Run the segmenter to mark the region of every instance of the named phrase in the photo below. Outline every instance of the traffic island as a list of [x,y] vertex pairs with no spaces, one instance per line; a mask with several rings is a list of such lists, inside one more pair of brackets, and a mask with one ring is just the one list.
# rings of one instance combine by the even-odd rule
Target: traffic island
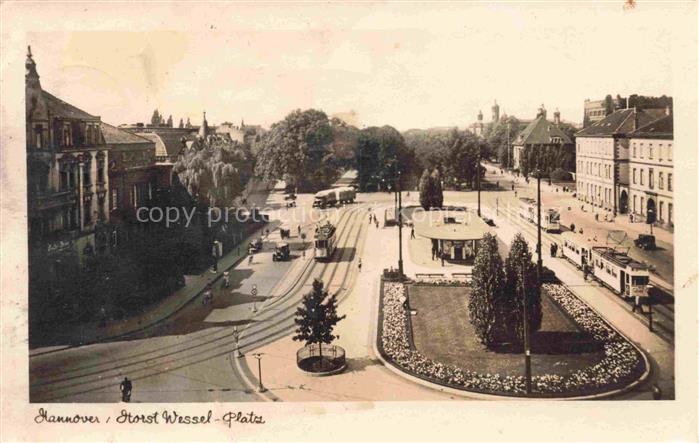
[[395,282],[383,281],[381,288],[379,323],[377,345],[379,352],[386,362],[404,373],[435,385],[488,396],[575,399],[604,397],[624,392],[642,382],[648,375],[649,365],[645,356],[619,332],[560,283],[547,283],[543,285],[542,296],[545,321],[540,331],[533,336],[532,357],[533,367],[532,392],[527,395],[524,373],[524,359],[521,349],[511,348],[488,349],[478,343],[469,321],[467,308],[470,289],[467,284],[433,285],[428,282]]
[[297,365],[300,370],[308,375],[317,376],[326,376],[341,373],[346,367],[345,351],[342,347],[335,345],[314,345],[305,346],[297,351]]

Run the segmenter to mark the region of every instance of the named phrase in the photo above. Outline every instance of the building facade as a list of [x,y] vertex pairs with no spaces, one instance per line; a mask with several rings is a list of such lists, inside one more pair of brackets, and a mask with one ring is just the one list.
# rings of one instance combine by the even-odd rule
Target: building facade
[[609,211],[615,215],[619,213],[627,213],[629,208],[629,163],[630,159],[628,135],[637,129],[656,120],[664,114],[664,110],[654,109],[643,110],[635,109],[623,109],[617,111],[576,133],[576,197],[580,200]]
[[555,111],[553,123],[547,120],[547,112],[543,105],[539,109],[536,118],[529,123],[516,137],[512,144],[513,148],[513,169],[521,169],[522,165],[522,159],[525,149],[545,149],[550,148],[558,150],[573,150],[573,143],[566,133],[559,128],[560,122],[560,112]]
[[642,220],[646,219],[650,211],[654,212],[657,224],[670,228],[674,226],[673,190],[674,185],[673,168],[673,116],[669,113],[663,117],[634,131],[629,134],[630,155],[629,162],[629,199],[630,213]]
[[77,108],[42,90],[35,63],[30,49],[27,56],[25,82],[26,105],[28,210],[30,257],[46,259],[48,263],[56,263],[51,257],[65,255],[82,262],[86,256],[105,251],[107,247],[106,233],[109,221],[109,176],[106,170],[109,162],[109,146],[105,144],[101,131],[101,119]]
[[149,204],[154,196],[159,183],[159,169],[156,165],[155,158],[155,144],[151,141],[103,122],[101,127],[104,140],[110,151],[109,174],[109,215],[113,225],[109,238],[110,246],[115,247],[123,243],[128,234],[126,225],[135,223],[138,208]]

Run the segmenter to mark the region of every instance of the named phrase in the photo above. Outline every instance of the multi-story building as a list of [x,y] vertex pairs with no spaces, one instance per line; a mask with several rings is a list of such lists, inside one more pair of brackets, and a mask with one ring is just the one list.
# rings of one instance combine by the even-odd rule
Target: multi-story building
[[514,169],[521,169],[522,163],[522,156],[526,148],[533,149],[543,149],[552,148],[563,151],[572,151],[573,147],[573,142],[565,132],[559,128],[560,122],[560,112],[556,111],[554,114],[554,121],[551,122],[546,119],[546,110],[543,105],[539,109],[536,118],[529,123],[516,137],[512,143],[513,149],[513,165]]
[[479,111],[476,122],[470,125],[470,129],[476,136],[481,137],[484,135],[485,128],[485,124],[483,122],[483,115],[482,111]]
[[634,108],[619,110],[576,133],[576,195],[578,199],[615,213],[626,213],[628,209],[629,165],[629,143],[628,134],[635,130],[656,120],[664,114],[665,110],[659,109],[650,109],[642,110]]
[[106,251],[109,216],[109,176],[107,172],[109,161],[109,147],[102,138],[100,117],[92,115],[63,101],[42,89],[34,60],[29,48],[25,65],[26,71],[25,75],[28,196],[28,214],[30,267],[40,268],[47,277],[58,272],[54,264],[83,263],[85,256]]
[[137,209],[148,204],[151,200],[159,184],[159,170],[155,161],[155,144],[151,141],[103,122],[101,126],[103,138],[110,151],[109,174],[109,217],[113,224],[109,239],[112,246],[122,244],[126,233],[125,224],[135,223]]
[[616,98],[612,98],[611,109],[606,105],[606,100],[596,100],[592,101],[587,98],[584,103],[584,117],[583,122],[584,128],[603,119],[612,112],[617,110],[627,108],[627,99],[617,96]]
[[629,134],[630,153],[629,166],[630,179],[629,186],[629,203],[631,212],[640,219],[646,219],[650,211],[654,212],[657,224],[672,228],[674,224],[673,199],[673,115],[668,111],[666,116],[640,127]]

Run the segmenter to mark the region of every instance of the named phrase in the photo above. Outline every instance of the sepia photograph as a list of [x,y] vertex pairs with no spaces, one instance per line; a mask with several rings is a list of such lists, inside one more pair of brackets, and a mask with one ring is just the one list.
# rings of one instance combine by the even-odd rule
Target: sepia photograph
[[[478,408],[547,405],[560,413],[610,407],[619,418],[625,408],[641,408],[647,417],[682,423],[655,427],[655,440],[691,441],[696,432],[696,200],[697,104],[696,3],[629,2],[575,3],[155,3],[136,8],[116,3],[4,3],[2,78],[18,99],[3,103],[3,341],[13,352],[3,356],[3,390],[25,406],[34,431],[15,430],[8,441],[42,440],[87,424],[175,425],[196,433],[190,426],[245,426],[244,439],[259,439],[254,433],[292,404],[299,415],[311,408],[373,409],[374,414],[446,407],[455,423]],[[334,440],[330,433],[306,437],[307,428],[288,435],[288,439]],[[445,439],[427,425],[409,439]],[[130,439],[124,434],[85,434],[81,440]],[[342,439],[367,439],[349,430]],[[507,440],[525,438],[508,428]],[[364,426],[346,416],[345,427]]]

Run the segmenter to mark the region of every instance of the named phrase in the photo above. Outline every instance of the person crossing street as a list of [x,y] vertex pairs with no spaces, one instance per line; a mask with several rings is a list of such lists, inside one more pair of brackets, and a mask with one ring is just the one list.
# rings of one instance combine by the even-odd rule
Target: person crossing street
[[120,385],[120,389],[122,396],[122,401],[125,402],[130,402],[131,395],[133,386],[132,387],[132,383],[126,376],[123,381],[122,381]]

